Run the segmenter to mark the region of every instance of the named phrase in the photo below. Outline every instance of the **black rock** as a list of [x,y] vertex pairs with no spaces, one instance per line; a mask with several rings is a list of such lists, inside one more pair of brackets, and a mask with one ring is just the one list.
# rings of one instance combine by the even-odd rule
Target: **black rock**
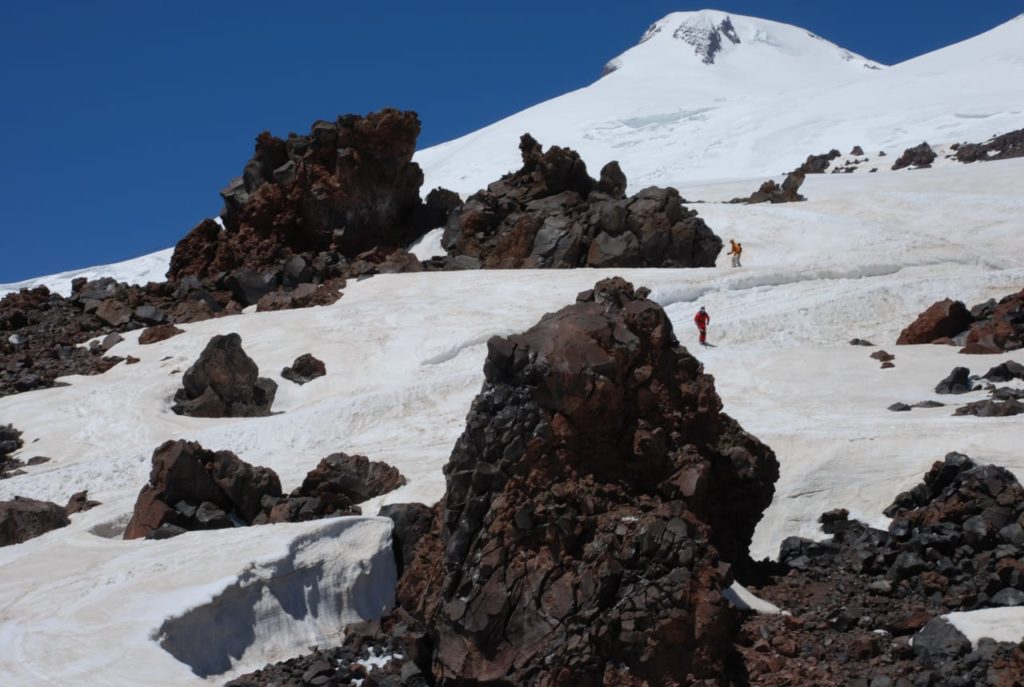
[[998,606],[1019,606],[1024,605],[1024,591],[1013,588],[1004,588],[991,597],[991,604]]
[[1024,366],[1017,362],[1008,360],[990,369],[982,378],[994,382],[1008,382],[1014,379],[1024,379]]
[[295,383],[301,385],[326,374],[325,364],[311,354],[307,353],[296,358],[292,365],[283,369],[281,373],[282,377]]
[[934,391],[939,394],[960,394],[970,392],[972,387],[969,377],[970,372],[968,368],[962,367],[956,367],[952,371],[946,378],[939,382]]
[[950,623],[940,618],[936,618],[928,622],[913,638],[913,647],[916,654],[928,662],[940,664],[964,655],[971,650],[971,643],[965,636]]

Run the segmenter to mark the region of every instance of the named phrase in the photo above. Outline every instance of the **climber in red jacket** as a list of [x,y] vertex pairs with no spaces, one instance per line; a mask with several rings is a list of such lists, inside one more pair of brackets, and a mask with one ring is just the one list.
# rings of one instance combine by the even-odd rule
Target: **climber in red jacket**
[[694,321],[699,331],[699,341],[701,345],[707,345],[706,340],[706,335],[707,327],[710,321],[710,316],[706,311],[705,307],[701,306],[699,312],[694,316]]

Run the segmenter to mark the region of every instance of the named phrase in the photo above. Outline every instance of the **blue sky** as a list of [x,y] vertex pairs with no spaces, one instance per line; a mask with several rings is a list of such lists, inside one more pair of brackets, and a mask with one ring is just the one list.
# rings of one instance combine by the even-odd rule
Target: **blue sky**
[[121,260],[171,246],[200,220],[220,211],[219,189],[242,169],[258,132],[306,131],[313,120],[389,106],[418,110],[423,126],[420,147],[457,137],[542,100],[591,83],[607,60],[635,43],[648,25],[669,12],[709,7],[796,24],[866,56],[889,65],[980,33],[1024,11],[1024,0],[963,0],[822,2],[797,1],[696,3],[625,0],[482,2],[267,2],[263,0],[200,2],[37,1],[5,4],[0,23],[0,114],[5,153],[0,175],[0,283],[78,267]]

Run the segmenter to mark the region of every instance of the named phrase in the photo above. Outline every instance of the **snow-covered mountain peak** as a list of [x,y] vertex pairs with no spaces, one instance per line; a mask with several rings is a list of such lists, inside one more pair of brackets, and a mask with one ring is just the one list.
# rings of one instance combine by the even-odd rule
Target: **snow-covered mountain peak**
[[713,64],[716,56],[726,44],[738,45],[741,41],[728,14],[712,10],[703,10],[698,12],[671,14],[651,26],[640,40],[641,45],[664,31],[674,39],[693,47],[695,55],[705,64]]
[[865,71],[881,70],[882,65],[844,49],[807,31],[791,25],[713,10],[671,13],[650,26],[636,46],[609,62],[605,69],[605,75],[623,68],[635,71],[656,69],[663,72],[668,68],[685,68],[692,65],[706,68],[715,65],[729,65],[729,71],[750,72],[764,78],[767,68],[784,68],[798,73],[807,72],[812,81],[823,71],[830,71],[829,78],[854,77]]

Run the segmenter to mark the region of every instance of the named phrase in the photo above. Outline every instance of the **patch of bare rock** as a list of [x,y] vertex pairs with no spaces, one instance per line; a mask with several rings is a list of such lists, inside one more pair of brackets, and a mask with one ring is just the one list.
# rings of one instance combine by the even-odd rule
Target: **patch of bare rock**
[[626,177],[616,162],[607,163],[596,180],[588,175],[586,164],[574,150],[553,146],[546,150],[527,133],[519,141],[523,166],[470,197],[450,214],[442,240],[447,256],[431,262],[435,269],[482,268],[515,268],[628,267],[712,267],[723,243],[692,210],[686,208],[676,189],[649,187],[628,198],[625,194]]
[[272,469],[249,464],[230,451],[211,451],[194,442],[178,440],[165,442],[154,451],[149,481],[141,491],[124,534],[125,539],[147,538],[160,539],[172,537],[193,530],[205,530],[272,523],[304,521],[339,515],[357,515],[361,512],[357,504],[404,485],[405,480],[395,468],[360,456],[337,453],[323,459],[289,495],[283,493],[279,477]]
[[961,353],[974,354],[997,354],[1024,348],[1024,290],[996,300],[992,299],[968,309],[962,302],[947,299],[935,303],[924,311],[901,332],[896,344],[914,344],[931,343],[961,345]]
[[284,368],[281,373],[282,377],[299,385],[302,385],[326,374],[326,367],[323,361],[320,360],[311,354],[307,353],[300,356],[294,361],[292,365]]
[[69,515],[88,510],[100,504],[89,499],[86,490],[73,494],[67,505],[62,507],[55,503],[16,496],[13,500],[0,502],[0,547],[18,544],[42,535],[50,531],[70,525]]
[[799,190],[805,179],[805,172],[794,171],[787,175],[781,185],[773,180],[767,180],[756,191],[746,198],[735,198],[730,202],[736,204],[740,203],[755,204],[767,202],[772,204],[803,201],[807,199],[800,194]]
[[177,414],[198,417],[251,417],[269,415],[278,385],[268,378],[260,378],[257,365],[241,348],[241,337],[235,333],[213,336],[196,361],[185,373],[182,378],[183,387],[175,394],[172,410]]
[[898,170],[906,168],[918,169],[931,167],[931,165],[938,156],[927,142],[923,142],[916,146],[908,148],[898,157],[891,167],[892,170]]
[[1024,602],[1024,528],[1024,491],[1012,473],[992,465],[978,465],[962,454],[952,453],[934,465],[920,484],[898,496],[885,512],[893,521],[886,532],[849,519],[846,511],[833,511],[822,515],[823,528],[832,538],[818,542],[791,537],[781,547],[780,561],[789,571],[754,590],[762,597],[792,612],[791,616],[751,616],[744,624],[740,639],[750,685],[932,685],[937,686],[1018,685],[1024,664],[1024,645],[982,640],[975,649],[958,630],[939,617],[948,612],[1015,605]]
[[1024,129],[1019,129],[1007,133],[995,136],[984,143],[966,143],[955,144],[952,148],[955,152],[955,159],[960,162],[966,163],[1007,159],[1024,156]]

